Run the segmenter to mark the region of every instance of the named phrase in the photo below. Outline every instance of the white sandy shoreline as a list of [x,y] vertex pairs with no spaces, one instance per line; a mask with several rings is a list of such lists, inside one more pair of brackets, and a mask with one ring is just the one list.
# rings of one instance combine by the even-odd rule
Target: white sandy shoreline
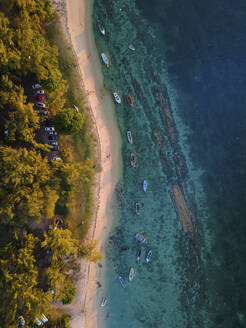
[[[119,131],[115,117],[114,108],[111,95],[107,93],[103,86],[103,78],[98,54],[96,49],[93,32],[92,19],[92,12],[93,0],[53,0],[53,8],[60,14],[63,27],[66,35],[71,43],[76,56],[87,102],[93,115],[99,140],[100,147],[101,165],[102,169],[97,178],[98,185],[95,194],[97,207],[95,210],[95,216],[89,234],[88,238],[96,239],[101,247],[110,229],[113,215],[113,202],[112,195],[121,172],[121,158],[120,153],[121,143]],[[72,328],[97,328],[97,308],[96,293],[98,277],[98,266],[85,260],[81,264],[81,279],[79,279],[77,286],[77,294],[72,304],[64,307],[72,316],[71,325]]]

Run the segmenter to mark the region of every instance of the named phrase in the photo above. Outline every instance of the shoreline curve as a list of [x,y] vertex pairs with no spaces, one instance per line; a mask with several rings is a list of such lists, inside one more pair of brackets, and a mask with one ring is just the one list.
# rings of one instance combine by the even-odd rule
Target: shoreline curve
[[[88,233],[87,239],[96,239],[100,248],[101,248],[109,232],[113,219],[113,193],[121,173],[122,165],[120,152],[121,148],[121,142],[119,130],[116,120],[113,102],[110,94],[104,89],[102,72],[98,54],[95,43],[93,30],[92,19],[93,0],[53,0],[53,7],[54,11],[58,12],[66,38],[71,46],[74,54],[77,60],[78,68],[81,79],[81,84],[86,102],[89,107],[98,142],[98,155],[100,158],[101,172],[96,175],[95,180],[96,186],[93,192],[95,201],[95,208],[91,226]],[[77,283],[77,293],[71,305],[62,306],[72,317],[70,322],[71,328],[84,328],[97,327],[97,306],[96,293],[98,277],[99,273],[97,265],[86,260],[81,260],[81,277]]]

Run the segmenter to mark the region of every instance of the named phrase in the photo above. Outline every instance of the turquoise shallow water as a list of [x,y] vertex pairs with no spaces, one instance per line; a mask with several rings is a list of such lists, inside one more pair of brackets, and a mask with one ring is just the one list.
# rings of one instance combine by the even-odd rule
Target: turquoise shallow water
[[[106,261],[105,278],[102,294],[109,299],[105,308],[99,309],[101,313],[99,327],[137,328],[142,327],[245,327],[246,299],[244,289],[244,267],[240,258],[245,255],[244,235],[245,229],[242,218],[245,214],[245,159],[241,151],[245,145],[245,115],[243,110],[246,101],[243,91],[244,78],[239,67],[245,67],[244,46],[240,43],[244,18],[243,3],[233,6],[227,1],[194,2],[190,0],[185,4],[181,1],[138,1],[122,0],[115,2],[108,0],[95,0],[94,9],[95,37],[99,54],[103,51],[110,59],[110,69],[102,65],[105,86],[110,92],[117,91],[123,102],[115,107],[122,140],[123,174],[116,191],[117,197],[118,216],[105,246]],[[138,232],[144,234],[148,241],[146,245],[140,245],[133,236]],[[102,20],[106,30],[105,38],[100,34],[96,25],[96,19]],[[131,151],[135,153],[137,158],[136,168],[131,168],[129,160]],[[135,276],[132,282],[127,281],[130,267],[135,267]],[[135,105],[131,108],[125,99],[128,93],[132,94]],[[127,142],[126,131],[131,129],[133,136],[133,146]],[[153,252],[152,263],[146,263],[145,256],[150,248]],[[143,255],[139,264],[136,260],[136,253],[141,246]],[[122,288],[118,279],[119,274],[126,281],[126,289]],[[145,178],[148,183],[148,191],[144,193],[141,185]],[[135,213],[135,202],[140,202],[140,216]],[[128,49],[129,43],[135,44],[136,52]]]

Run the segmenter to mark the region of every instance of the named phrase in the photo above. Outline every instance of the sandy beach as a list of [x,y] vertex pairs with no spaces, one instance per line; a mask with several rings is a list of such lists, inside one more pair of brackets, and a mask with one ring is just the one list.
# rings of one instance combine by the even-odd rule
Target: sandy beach
[[[53,7],[60,15],[65,34],[72,45],[74,52],[76,56],[82,81],[82,85],[87,103],[91,109],[99,140],[101,161],[101,171],[96,178],[98,182],[95,192],[96,202],[95,216],[87,238],[97,239],[100,249],[110,229],[113,216],[113,192],[120,175],[121,167],[120,149],[121,145],[120,137],[114,111],[114,106],[112,101],[112,97],[104,88],[100,62],[94,39],[92,21],[91,16],[92,12],[93,0],[53,0]],[[97,283],[99,279],[98,265],[84,260],[81,264],[81,277],[77,284],[77,294],[72,304],[64,307],[72,316],[71,325],[72,328],[84,328],[97,327],[97,318],[98,300],[96,300]],[[102,276],[102,268],[100,274]]]

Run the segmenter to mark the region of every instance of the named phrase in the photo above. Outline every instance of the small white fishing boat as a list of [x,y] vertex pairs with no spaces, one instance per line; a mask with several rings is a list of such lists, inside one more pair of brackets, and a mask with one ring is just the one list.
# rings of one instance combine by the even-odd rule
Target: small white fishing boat
[[107,298],[105,297],[103,297],[101,302],[100,305],[102,307],[104,307],[105,306],[107,302]]
[[101,21],[99,19],[97,22],[98,28],[102,35],[105,35],[106,31],[105,33],[105,29]]
[[115,99],[115,100],[119,105],[121,103],[121,99],[117,93],[118,92],[114,92],[113,95]]
[[107,59],[107,57],[104,53],[101,53],[101,57],[104,63],[108,68],[110,64],[108,57]]
[[140,262],[141,252],[141,248],[140,248],[137,253],[137,262]]
[[128,48],[133,51],[135,51],[135,46],[134,48],[133,44],[129,44]]
[[149,263],[151,261],[152,257],[152,250],[149,250],[147,255],[146,258],[146,262]]
[[129,143],[132,144],[133,144],[133,140],[131,131],[127,131],[127,138]]
[[132,281],[134,277],[134,268],[131,267],[130,269],[129,276],[129,281]]
[[147,190],[147,182],[145,179],[143,182],[143,191],[146,192]]
[[120,276],[118,277],[121,284],[124,289],[126,286],[126,285],[122,277]]
[[146,237],[139,233],[136,233],[135,238],[139,241],[143,243],[146,243],[147,241],[147,239],[145,238]]

